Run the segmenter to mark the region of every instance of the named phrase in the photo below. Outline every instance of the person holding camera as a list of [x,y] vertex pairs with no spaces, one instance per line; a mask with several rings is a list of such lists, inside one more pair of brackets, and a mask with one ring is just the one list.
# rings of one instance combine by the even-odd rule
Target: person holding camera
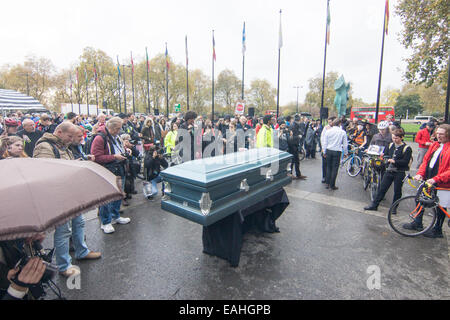
[[[95,162],[103,166],[112,172],[120,182],[122,190],[123,192],[125,185],[125,180],[126,176],[125,167],[127,156],[126,151],[119,136],[123,122],[121,118],[117,117],[114,117],[107,121],[106,125],[99,127],[98,134],[92,143],[91,152],[95,158]],[[99,208],[99,214],[101,221],[101,229],[107,234],[115,232],[113,224],[126,224],[130,223],[131,219],[122,217],[120,215],[120,207],[123,200],[119,200],[110,203]]]
[[126,194],[123,205],[125,205],[127,199],[132,199],[132,194],[137,194],[137,191],[135,189],[135,180],[140,170],[140,163],[138,159],[140,154],[135,145],[132,144],[130,135],[126,134],[122,134],[121,137],[124,147],[125,147],[127,156],[126,172],[125,190]]
[[39,235],[25,239],[9,241],[0,241],[0,300],[17,300],[38,299],[46,293],[42,287],[42,281],[47,268],[42,257],[31,257],[27,260],[23,259],[28,256],[24,249],[24,245],[31,245],[35,242],[41,243],[45,237],[44,233]]
[[163,156],[163,150],[156,147],[152,147],[147,154],[144,160],[144,164],[146,175],[146,180],[151,183],[152,190],[151,194],[147,198],[151,201],[155,195],[156,196],[158,192],[157,184],[163,181],[160,175],[161,168],[165,169],[169,166],[167,161]]

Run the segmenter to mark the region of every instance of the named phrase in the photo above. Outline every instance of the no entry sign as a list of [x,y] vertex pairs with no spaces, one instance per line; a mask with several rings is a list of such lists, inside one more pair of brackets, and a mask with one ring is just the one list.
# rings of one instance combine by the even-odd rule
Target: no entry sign
[[237,102],[235,110],[236,115],[237,114],[244,114],[245,107],[245,103],[243,102]]

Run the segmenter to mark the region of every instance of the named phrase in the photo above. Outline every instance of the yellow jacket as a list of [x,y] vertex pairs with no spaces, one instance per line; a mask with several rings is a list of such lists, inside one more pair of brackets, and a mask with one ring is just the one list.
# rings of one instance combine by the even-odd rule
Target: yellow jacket
[[164,145],[166,148],[166,153],[171,154],[172,151],[175,146],[177,134],[177,131],[169,131],[166,136],[164,140]]
[[274,144],[273,143],[273,131],[271,127],[267,125],[263,125],[259,131],[257,136],[256,147],[258,148],[262,148],[267,147],[272,148]]

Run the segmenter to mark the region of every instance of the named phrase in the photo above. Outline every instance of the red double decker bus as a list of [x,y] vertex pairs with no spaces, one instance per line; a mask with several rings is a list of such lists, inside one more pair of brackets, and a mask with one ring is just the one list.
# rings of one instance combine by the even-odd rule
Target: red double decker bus
[[[364,106],[360,107],[352,107],[350,117],[352,121],[355,117],[361,120],[367,119],[366,120],[371,123],[375,123],[376,115],[376,107],[374,106]],[[380,106],[379,109],[378,117],[378,121],[381,121],[386,120],[387,115],[392,115],[395,119],[395,110],[393,106]]]

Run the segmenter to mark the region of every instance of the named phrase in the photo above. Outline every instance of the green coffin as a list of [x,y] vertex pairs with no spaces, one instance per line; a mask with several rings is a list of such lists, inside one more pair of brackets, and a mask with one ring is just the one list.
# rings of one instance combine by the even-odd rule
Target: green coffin
[[165,186],[165,196],[161,203],[162,209],[204,226],[208,226],[240,210],[255,204],[272,194],[291,182],[291,177],[287,176],[287,167],[291,164],[292,155],[277,149],[269,148],[259,148],[231,154],[187,162],[183,164],[169,168],[161,173]]

